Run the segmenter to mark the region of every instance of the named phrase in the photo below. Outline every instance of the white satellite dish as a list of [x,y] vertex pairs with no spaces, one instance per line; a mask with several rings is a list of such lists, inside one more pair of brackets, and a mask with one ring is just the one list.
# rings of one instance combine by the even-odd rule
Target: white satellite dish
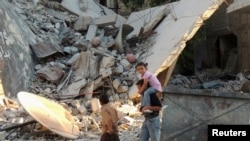
[[44,126],[50,130],[58,134],[67,138],[75,139],[78,138],[79,134],[79,128],[71,114],[64,108],[59,104],[54,101],[48,99],[28,92],[26,92],[22,91],[18,93],[18,98],[21,104],[28,113],[36,120]]

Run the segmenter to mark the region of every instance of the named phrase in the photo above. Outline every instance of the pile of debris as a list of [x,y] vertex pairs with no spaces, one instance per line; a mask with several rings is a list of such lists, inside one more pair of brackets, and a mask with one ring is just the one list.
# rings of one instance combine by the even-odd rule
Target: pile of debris
[[[36,73],[31,80],[31,84],[29,92],[54,101],[64,108],[74,119],[79,129],[80,133],[76,140],[83,140],[94,141],[99,140],[101,124],[100,107],[98,99],[99,94],[105,93],[108,94],[112,103],[119,111],[120,120],[119,124],[121,141],[126,140],[138,140],[141,124],[143,120],[143,116],[138,112],[138,105],[135,105],[129,98],[128,93],[129,89],[138,78],[134,67],[136,62],[143,61],[150,53],[149,49],[154,43],[151,39],[155,37],[156,33],[153,29],[168,12],[167,7],[155,8],[161,11],[154,15],[157,19],[146,24],[145,28],[135,28],[127,23],[125,18],[102,6],[94,0],[33,0],[9,0],[13,8],[36,36],[36,44],[29,45],[35,56],[37,64],[34,69]],[[0,115],[1,125],[0,140],[53,140],[66,140],[65,136],[61,136],[53,132],[38,122],[29,114],[24,109],[17,99],[2,98],[0,101],[1,114]],[[173,75],[167,85],[194,89],[198,88],[209,89],[213,89],[225,91],[239,91],[245,80],[243,75],[239,75],[231,81],[216,81],[223,77],[211,78],[214,74],[212,75],[199,74],[189,77],[178,75]],[[142,20],[135,13],[133,19]],[[131,32],[136,33],[135,37]],[[131,20],[130,24],[135,24]],[[145,24],[145,21],[140,24]]]
[[[119,123],[121,141],[124,140],[138,140],[140,127],[144,117],[138,112],[138,105],[134,105],[132,101],[128,99],[128,90],[138,78],[134,66],[136,62],[144,60],[144,54],[152,44],[148,38],[155,34],[152,30],[145,32],[141,31],[140,37],[134,36],[127,40],[126,36],[133,31],[133,27],[125,23],[126,19],[94,1],[78,1],[66,0],[60,1],[54,0],[50,1],[46,0],[35,1],[31,0],[22,0],[18,1],[10,1],[13,8],[30,28],[35,35],[37,43],[29,45],[35,56],[37,64],[34,69],[35,74],[32,80],[29,92],[54,101],[64,107],[73,117],[79,127],[80,133],[76,140],[99,140],[101,122],[99,102],[97,98],[99,94],[104,93],[108,94],[113,105],[117,107],[121,121]],[[45,140],[49,139],[58,140],[63,140],[67,138],[53,133],[40,123],[24,110],[18,99],[3,98],[1,106],[1,132],[0,140],[13,140],[17,139],[30,140]],[[12,102],[3,102],[7,100]]]
[[193,89],[204,89],[216,92],[234,92],[236,93],[241,92],[246,93],[250,93],[250,70],[244,70],[244,71],[237,74],[224,71],[220,69],[216,68],[214,69],[207,69],[200,72],[196,72],[196,74],[191,76],[186,76],[179,74],[173,74],[169,82],[167,87],[172,88],[179,88],[177,89],[183,88],[192,90]]
[[[48,122],[51,122],[45,118],[47,116],[51,116],[57,112],[54,111],[60,110],[60,108],[54,109],[45,104],[38,108],[35,105],[37,104],[24,103],[31,106],[29,108],[38,110],[38,113],[28,114],[21,104],[17,101],[7,98],[2,97],[0,101],[1,111],[0,118],[1,122],[0,137],[1,140],[56,140],[64,140],[71,139],[66,133],[62,133],[64,135],[55,134],[59,132],[52,132],[54,127],[54,129],[58,128],[51,125],[46,124],[42,124],[33,118],[34,114],[36,114]],[[84,99],[80,99],[61,102],[55,102],[63,107],[66,111],[70,113],[67,117],[68,118],[72,115],[74,122],[79,129],[79,134],[71,140],[91,140],[95,141],[100,140],[101,127],[101,123],[100,108],[97,104],[97,99],[93,98],[91,102],[89,101],[84,101]],[[117,108],[119,113],[120,119],[119,123],[120,139],[125,140],[129,139],[134,140],[138,139],[140,131],[140,127],[142,123],[143,119],[142,115],[139,113],[137,108],[131,103],[120,105],[122,103],[117,102],[113,103]],[[49,112],[45,113],[41,113],[44,112],[42,107],[46,107],[53,112],[52,115]],[[60,125],[64,125],[66,124],[61,124],[63,116],[56,115],[56,120],[60,121]],[[41,101],[33,101],[38,103]],[[43,114],[45,117],[42,117]],[[57,130],[61,132],[63,131]]]

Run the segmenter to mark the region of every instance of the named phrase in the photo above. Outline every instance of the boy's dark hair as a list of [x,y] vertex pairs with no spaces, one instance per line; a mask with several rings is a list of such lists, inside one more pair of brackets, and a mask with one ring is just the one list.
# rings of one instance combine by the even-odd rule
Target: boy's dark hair
[[137,85],[143,85],[144,81],[144,79],[141,79],[137,81],[136,84]]
[[[136,84],[137,85],[138,85],[142,86],[144,82],[144,79],[141,79],[137,81]],[[147,85],[147,88],[151,87],[150,86],[149,82]]]
[[105,104],[109,103],[109,98],[107,94],[102,94],[99,96],[99,100],[101,104]]
[[148,63],[140,62],[136,64],[135,68],[137,68],[139,66],[145,66],[143,67],[147,68]]

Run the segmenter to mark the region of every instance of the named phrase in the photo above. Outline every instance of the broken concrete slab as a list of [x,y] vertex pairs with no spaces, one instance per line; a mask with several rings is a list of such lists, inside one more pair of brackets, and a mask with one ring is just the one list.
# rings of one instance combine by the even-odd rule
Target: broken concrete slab
[[204,82],[202,85],[203,88],[206,89],[215,89],[221,86],[224,86],[219,82],[221,81],[215,80],[214,81]]
[[[105,15],[109,15],[116,14],[114,11],[106,7],[101,5],[95,1],[91,0],[79,1],[81,0],[63,0],[61,3],[62,6],[72,12],[78,15],[79,16],[91,16],[93,18],[97,18]],[[123,17],[119,15],[117,15],[117,18],[115,26],[119,27],[126,22],[126,19]],[[80,4],[83,5],[87,5],[86,9],[84,11],[80,9]]]
[[94,92],[94,89],[95,81],[88,83],[86,87],[85,85],[84,92],[83,90],[85,97],[86,100],[91,100]]
[[144,32],[148,31],[154,27],[164,16],[168,15],[168,12],[170,8],[170,4],[168,5],[164,5],[147,9],[140,11],[136,12],[132,12],[129,16],[126,22],[126,23],[134,28],[133,32],[127,35],[127,39],[128,39],[134,36],[138,37],[141,31],[141,28],[145,28]]
[[122,82],[118,79],[115,79],[112,83],[114,88],[117,89],[118,89],[118,88],[121,83]]
[[60,94],[59,97],[61,96],[63,99],[64,95],[71,95],[75,96],[79,95],[79,93],[82,87],[83,88],[87,83],[85,79],[81,79],[83,80],[78,80],[74,82],[73,82],[67,86],[62,89],[59,93]]
[[120,28],[119,32],[115,40],[116,46],[118,53],[122,54],[123,52],[124,54],[124,49],[123,42],[124,44],[124,39],[126,39],[127,35],[133,31],[134,29],[133,27],[127,24],[123,24]]
[[143,29],[143,33],[149,32],[149,31],[153,30],[160,21],[171,12],[169,12],[170,10],[170,8],[168,7],[163,7],[165,6],[161,7],[164,9],[160,10],[162,9],[157,9],[159,13],[155,12],[154,16],[153,14],[151,20],[145,25]]
[[88,30],[86,36],[86,41],[90,41],[88,42],[92,41],[92,40],[96,35],[97,30],[97,26],[95,25],[89,25]]
[[79,52],[78,48],[73,46],[68,46],[63,48],[63,52],[65,52],[65,53],[73,55]]
[[50,15],[60,20],[64,20],[63,21],[67,19],[69,15],[65,12],[62,13],[62,12],[55,11],[54,9],[47,9],[46,12]]
[[[99,13],[97,13],[91,10],[89,7],[84,10],[83,11],[80,7],[80,3],[82,3],[81,1],[79,0],[63,0],[61,3],[62,6],[72,12],[78,15],[79,16],[90,16],[94,18],[97,17],[99,17]],[[83,2],[83,3],[88,4],[94,4],[93,2],[89,3],[88,2],[90,1],[87,1]]]
[[63,55],[63,52],[59,46],[58,45],[54,45],[51,43],[43,42],[45,43],[39,43],[31,45],[31,47],[34,52],[38,58],[43,58],[47,57],[56,53],[62,53]]
[[76,31],[87,30],[89,25],[92,24],[92,17],[88,16],[80,16],[76,22],[75,21],[74,28]]
[[240,9],[248,9],[248,8],[250,5],[250,1],[235,0],[234,1],[232,4],[231,3],[227,9],[227,13],[231,13],[236,11]]
[[103,56],[103,57],[100,63],[100,69],[104,69],[113,67],[115,63],[115,58],[113,57],[107,56]]
[[[210,17],[219,7],[223,2],[223,0],[209,1],[211,0],[201,1],[198,2],[194,0],[182,0],[174,3],[170,3],[172,7],[169,15],[165,17],[163,21],[159,24],[155,30],[157,32],[157,36],[151,38],[154,43],[150,48],[150,51],[152,51],[152,55],[147,56],[144,62],[148,62],[148,70],[154,73],[156,76],[165,71],[164,76],[160,76],[165,80],[161,80],[163,87],[166,85],[171,75],[177,59],[180,54],[186,46],[186,42],[191,39],[202,25],[202,23]],[[131,98],[136,97],[137,93],[137,89],[135,85],[133,85],[130,90],[129,94]]]
[[91,52],[87,51],[88,52],[83,52],[75,54],[70,60],[68,60],[66,64],[68,64],[72,66],[72,68],[76,70],[77,76],[79,76],[79,78],[84,78],[89,77],[89,65],[90,65],[89,63],[91,58],[90,55],[91,57]]
[[41,79],[46,80],[55,84],[59,84],[58,83],[62,77],[64,73],[65,72],[61,69],[57,67],[51,66],[44,66],[44,67],[37,71],[36,73],[37,77]]
[[112,15],[101,16],[101,17],[95,19],[94,21],[95,25],[97,25],[99,27],[104,27],[110,25],[115,25],[117,19],[117,15],[116,14],[112,14]]
[[103,79],[104,78],[110,76],[112,73],[112,69],[110,68],[105,68],[107,69],[102,69],[101,68],[100,73]]
[[116,93],[127,93],[129,89],[128,86],[120,85],[116,91],[118,92]]
[[99,100],[100,99],[94,98],[92,99],[91,100],[91,105],[92,111],[93,113],[97,113],[101,108],[101,106]]

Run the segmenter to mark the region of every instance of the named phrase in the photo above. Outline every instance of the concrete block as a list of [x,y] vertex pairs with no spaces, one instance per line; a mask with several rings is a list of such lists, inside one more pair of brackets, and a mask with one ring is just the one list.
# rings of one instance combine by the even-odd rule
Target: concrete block
[[114,25],[116,23],[117,15],[115,14],[111,14],[113,15],[102,16],[94,20],[96,21],[94,22],[96,26],[97,25],[98,27],[102,27],[110,25]]
[[89,26],[86,36],[86,40],[88,41],[92,41],[92,39],[96,36],[97,26],[95,25],[89,25]]

